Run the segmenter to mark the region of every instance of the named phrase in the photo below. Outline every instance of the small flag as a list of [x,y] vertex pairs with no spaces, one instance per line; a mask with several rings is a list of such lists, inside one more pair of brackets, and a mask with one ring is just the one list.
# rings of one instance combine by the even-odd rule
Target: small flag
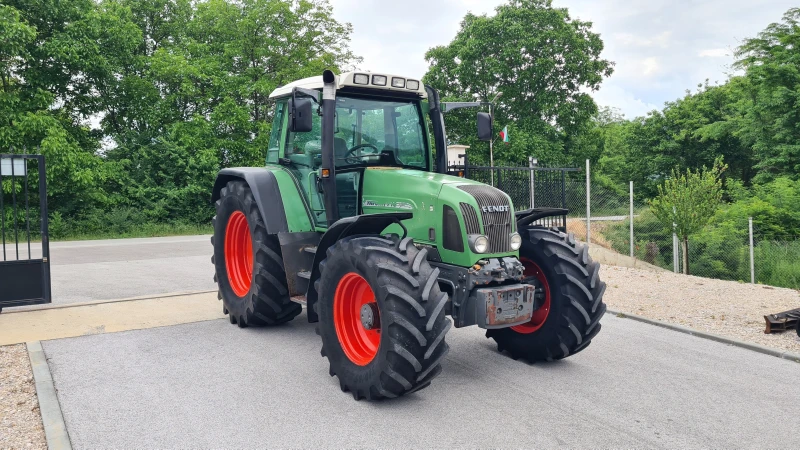
[[500,137],[504,140],[502,141],[508,144],[510,142],[508,133],[507,126],[500,132]]

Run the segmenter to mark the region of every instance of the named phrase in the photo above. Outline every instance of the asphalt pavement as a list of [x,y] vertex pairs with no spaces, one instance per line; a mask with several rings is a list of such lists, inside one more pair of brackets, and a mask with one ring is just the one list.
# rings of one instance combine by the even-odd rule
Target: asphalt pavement
[[568,447],[573,448],[758,448],[791,446],[800,431],[796,405],[800,404],[800,364],[608,315],[603,320],[603,329],[586,351],[557,363],[529,365],[500,354],[479,328],[453,329],[447,336],[452,351],[443,363],[443,372],[429,388],[403,398],[379,402],[354,401],[351,395],[340,391],[337,379],[329,377],[327,360],[319,356],[320,342],[303,313],[287,326],[241,330],[224,320],[43,342],[74,448],[342,448],[365,447],[402,448]]
[[[210,290],[217,289],[213,279],[214,270],[210,260],[212,252],[209,235],[199,236],[182,236],[154,238],[54,242],[50,244],[51,280],[53,304],[61,304],[99,300],[108,300],[182,292]],[[31,254],[35,259],[41,256],[39,244],[31,244]],[[20,247],[20,258],[27,258],[27,244]],[[9,258],[14,258],[17,252],[8,245]]]

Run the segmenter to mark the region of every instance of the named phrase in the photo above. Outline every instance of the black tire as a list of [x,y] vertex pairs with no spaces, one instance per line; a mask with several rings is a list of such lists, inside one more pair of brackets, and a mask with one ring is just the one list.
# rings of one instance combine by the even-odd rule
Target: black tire
[[[338,377],[342,391],[350,391],[356,400],[391,398],[414,392],[427,386],[441,371],[441,363],[449,351],[444,337],[452,325],[444,310],[449,297],[438,288],[437,277],[440,270],[431,268],[426,259],[427,250],[417,248],[409,237],[400,241],[375,236],[358,236],[343,239],[330,248],[320,265],[321,275],[317,283],[319,320],[317,332],[322,338],[322,355],[328,358],[330,365],[330,375]],[[358,274],[367,282],[374,293],[380,317],[380,342],[374,358],[367,365],[356,365],[345,353],[337,335],[333,312],[336,290],[344,276],[352,272]]]
[[[276,325],[290,321],[300,313],[302,309],[300,305],[290,300],[279,244],[276,237],[268,234],[250,188],[244,181],[230,181],[221,191],[221,197],[216,203],[216,215],[213,220],[214,233],[210,240],[215,250],[211,260],[215,267],[214,281],[218,283],[218,298],[223,301],[223,312],[230,315],[230,322],[243,328],[249,326]],[[234,292],[227,273],[225,257],[225,235],[230,216],[239,210],[245,215],[250,231],[253,249],[253,265],[252,278],[248,292],[240,297]]]
[[[607,308],[602,299],[606,286],[598,277],[600,265],[589,258],[587,246],[577,243],[573,235],[538,227],[519,231],[523,236],[523,243],[519,254],[524,263],[527,259],[538,265],[548,284],[550,293],[550,307],[549,312],[538,330],[525,334],[510,328],[488,330],[486,336],[496,340],[499,352],[506,351],[515,359],[521,358],[531,362],[559,360],[584,350],[601,329],[600,321]],[[540,285],[534,278],[525,281]]]
[[797,330],[798,337],[800,337],[800,321],[798,321],[797,327],[796,332]]

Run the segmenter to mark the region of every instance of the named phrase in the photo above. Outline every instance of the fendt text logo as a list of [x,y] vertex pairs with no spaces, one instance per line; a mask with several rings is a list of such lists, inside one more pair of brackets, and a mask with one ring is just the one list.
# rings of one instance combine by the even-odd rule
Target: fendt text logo
[[510,208],[508,205],[500,206],[491,205],[489,206],[482,206],[481,208],[483,213],[500,212],[508,212]]

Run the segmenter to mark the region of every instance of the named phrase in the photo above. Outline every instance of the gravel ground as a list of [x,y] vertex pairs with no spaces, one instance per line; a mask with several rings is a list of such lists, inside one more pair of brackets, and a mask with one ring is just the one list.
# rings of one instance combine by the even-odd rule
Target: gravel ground
[[764,334],[765,326],[764,315],[800,308],[800,294],[797,290],[667,273],[659,273],[643,270],[612,266],[602,266],[601,277],[607,284],[605,300],[610,309],[677,324],[712,333],[779,349],[800,353],[800,339],[794,330],[782,333]]
[[34,382],[27,351],[24,344],[0,347],[0,449],[46,449],[46,443]]

